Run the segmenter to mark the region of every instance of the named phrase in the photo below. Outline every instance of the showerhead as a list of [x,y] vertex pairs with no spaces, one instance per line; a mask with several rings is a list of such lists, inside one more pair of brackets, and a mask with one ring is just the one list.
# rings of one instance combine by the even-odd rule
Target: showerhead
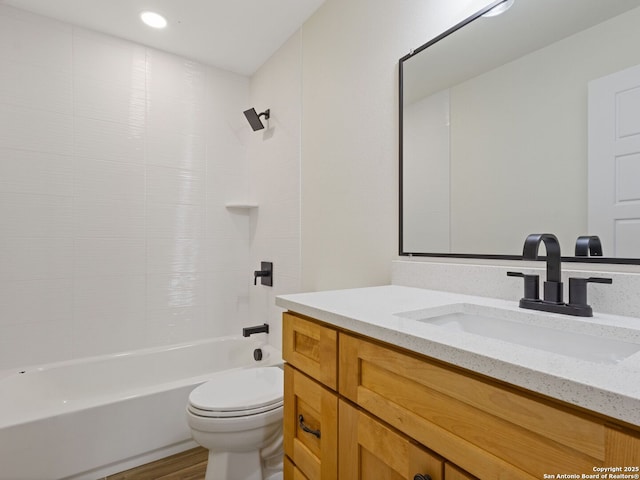
[[254,131],[264,129],[264,126],[260,118],[263,115],[266,121],[270,118],[270,110],[268,109],[258,115],[254,107],[250,109],[243,112],[251,126]]

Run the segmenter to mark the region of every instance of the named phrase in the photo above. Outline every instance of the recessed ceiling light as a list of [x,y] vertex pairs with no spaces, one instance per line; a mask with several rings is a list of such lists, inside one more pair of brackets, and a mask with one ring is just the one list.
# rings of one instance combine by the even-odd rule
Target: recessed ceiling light
[[160,29],[167,27],[167,20],[161,15],[155,12],[145,11],[140,14],[141,20],[147,25],[151,27]]
[[507,11],[513,4],[515,0],[505,0],[505,1],[497,5],[493,8],[487,12],[482,15],[485,17],[490,17],[497,16]]

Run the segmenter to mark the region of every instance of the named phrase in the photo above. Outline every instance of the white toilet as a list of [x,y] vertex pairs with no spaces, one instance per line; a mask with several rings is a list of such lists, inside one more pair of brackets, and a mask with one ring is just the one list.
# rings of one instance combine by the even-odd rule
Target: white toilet
[[205,480],[274,480],[282,478],[283,444],[283,370],[277,367],[262,367],[225,372],[191,391],[187,408],[187,418],[194,440],[210,451]]

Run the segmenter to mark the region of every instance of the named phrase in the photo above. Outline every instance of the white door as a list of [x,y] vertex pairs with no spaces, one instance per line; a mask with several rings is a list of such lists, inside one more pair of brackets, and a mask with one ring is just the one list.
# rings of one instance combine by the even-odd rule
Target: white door
[[605,257],[636,258],[640,257],[640,65],[593,81],[589,83],[588,120],[588,233],[601,237]]

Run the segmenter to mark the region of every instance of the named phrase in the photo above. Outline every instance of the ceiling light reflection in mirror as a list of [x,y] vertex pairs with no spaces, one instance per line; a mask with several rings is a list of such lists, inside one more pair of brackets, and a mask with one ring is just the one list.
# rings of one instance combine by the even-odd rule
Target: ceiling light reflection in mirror
[[150,11],[145,11],[140,14],[141,20],[148,26],[157,29],[162,29],[167,26],[167,22],[166,18],[158,13]]

